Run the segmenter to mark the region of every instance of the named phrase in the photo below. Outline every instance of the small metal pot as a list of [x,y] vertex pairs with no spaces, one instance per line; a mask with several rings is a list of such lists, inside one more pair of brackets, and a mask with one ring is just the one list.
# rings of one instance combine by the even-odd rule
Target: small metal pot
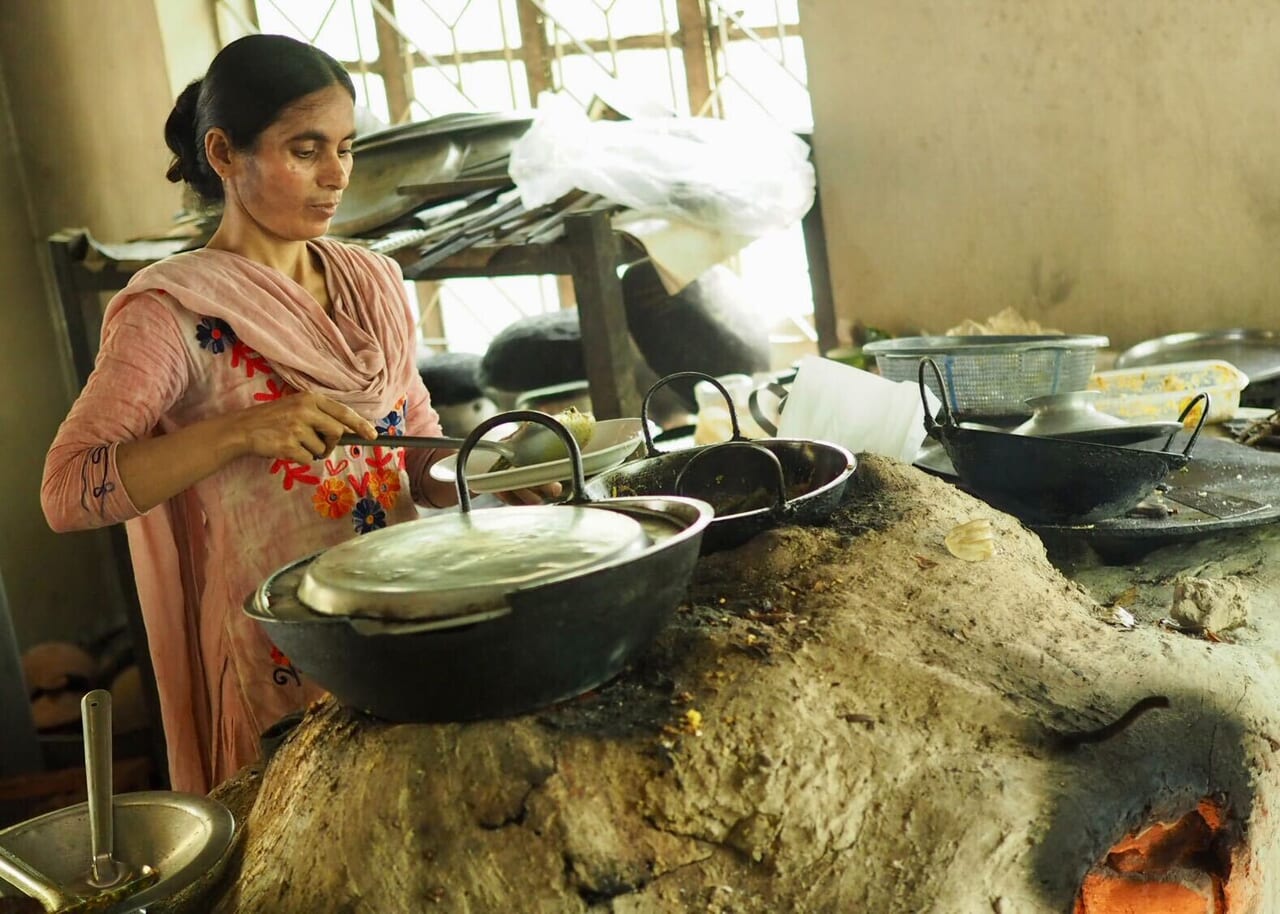
[[949,405],[937,364],[925,357],[918,368],[922,400],[926,391],[925,371],[933,371],[943,396],[937,419],[929,414],[926,401],[925,423],[929,436],[941,442],[964,486],[995,507],[1031,524],[1084,524],[1122,515],[1146,497],[1170,472],[1186,466],[1208,410],[1208,394],[1200,394],[1185,408],[1178,425],[1201,401],[1205,407],[1197,425],[1182,452],[1168,451],[1177,430],[1170,434],[1162,450],[1154,451],[1057,438],[1037,437],[969,427],[957,423]]
[[[803,439],[746,439],[741,433],[732,397],[717,379],[699,372],[678,372],[661,378],[648,391],[641,406],[646,456],[599,474],[586,484],[587,495],[597,500],[636,496],[683,496],[709,502],[717,512],[702,540],[703,554],[737,546],[765,530],[783,523],[817,521],[830,515],[842,498],[856,466],[856,459],[848,450],[833,443]],[[648,408],[655,391],[679,377],[710,381],[727,402],[732,434],[729,441],[665,453],[656,448],[649,430]]]

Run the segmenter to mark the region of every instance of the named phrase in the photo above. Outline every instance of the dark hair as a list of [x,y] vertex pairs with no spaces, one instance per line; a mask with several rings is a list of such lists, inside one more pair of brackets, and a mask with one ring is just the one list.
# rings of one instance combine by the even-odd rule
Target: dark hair
[[204,77],[189,84],[179,95],[164,127],[165,142],[175,156],[165,176],[172,182],[185,181],[203,200],[216,202],[223,198],[222,183],[205,156],[204,137],[211,127],[224,129],[235,149],[251,148],[262,131],[273,123],[282,110],[301,97],[335,84],[340,85],[355,99],[355,90],[349,74],[332,56],[308,44],[282,35],[254,34],[229,43],[216,55]]

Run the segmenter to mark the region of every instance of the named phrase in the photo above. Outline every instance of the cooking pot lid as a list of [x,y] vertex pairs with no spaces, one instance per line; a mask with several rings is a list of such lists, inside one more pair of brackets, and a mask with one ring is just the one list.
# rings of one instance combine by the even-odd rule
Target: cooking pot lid
[[504,606],[504,596],[510,591],[567,577],[642,549],[650,542],[638,520],[621,513],[589,506],[509,506],[466,513],[443,514],[386,528],[343,543],[320,554],[307,568],[298,587],[298,599],[316,612],[332,615],[419,620],[452,618],[462,616],[481,618]]

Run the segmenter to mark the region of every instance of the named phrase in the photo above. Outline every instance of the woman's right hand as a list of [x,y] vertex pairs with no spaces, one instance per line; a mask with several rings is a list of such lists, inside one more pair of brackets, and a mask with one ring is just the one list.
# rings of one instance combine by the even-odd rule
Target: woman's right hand
[[340,437],[349,432],[368,439],[378,436],[374,425],[347,406],[332,399],[315,393],[301,392],[226,415],[237,444],[238,456],[250,455],[306,463],[328,456],[337,444]]
[[365,438],[377,437],[374,425],[338,401],[313,393],[296,393],[262,404],[231,412],[161,435],[149,436],[121,443],[115,452],[119,478],[136,510],[142,513],[222,469],[233,460],[251,455],[306,464],[330,454],[341,436],[348,431]]

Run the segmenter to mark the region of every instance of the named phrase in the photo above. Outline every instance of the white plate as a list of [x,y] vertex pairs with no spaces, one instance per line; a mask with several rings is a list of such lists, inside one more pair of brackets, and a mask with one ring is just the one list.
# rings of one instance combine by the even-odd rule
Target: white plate
[[[567,481],[572,476],[571,464],[568,458],[494,472],[487,471],[499,457],[496,453],[473,450],[468,459],[466,479],[469,490],[479,493],[492,493]],[[591,476],[618,466],[640,446],[643,438],[641,421],[638,417],[598,421],[582,455],[584,476]],[[430,476],[437,481],[452,483],[456,481],[457,454],[436,462],[431,468]],[[492,437],[503,437],[511,431],[511,426],[501,426],[493,430]]]

